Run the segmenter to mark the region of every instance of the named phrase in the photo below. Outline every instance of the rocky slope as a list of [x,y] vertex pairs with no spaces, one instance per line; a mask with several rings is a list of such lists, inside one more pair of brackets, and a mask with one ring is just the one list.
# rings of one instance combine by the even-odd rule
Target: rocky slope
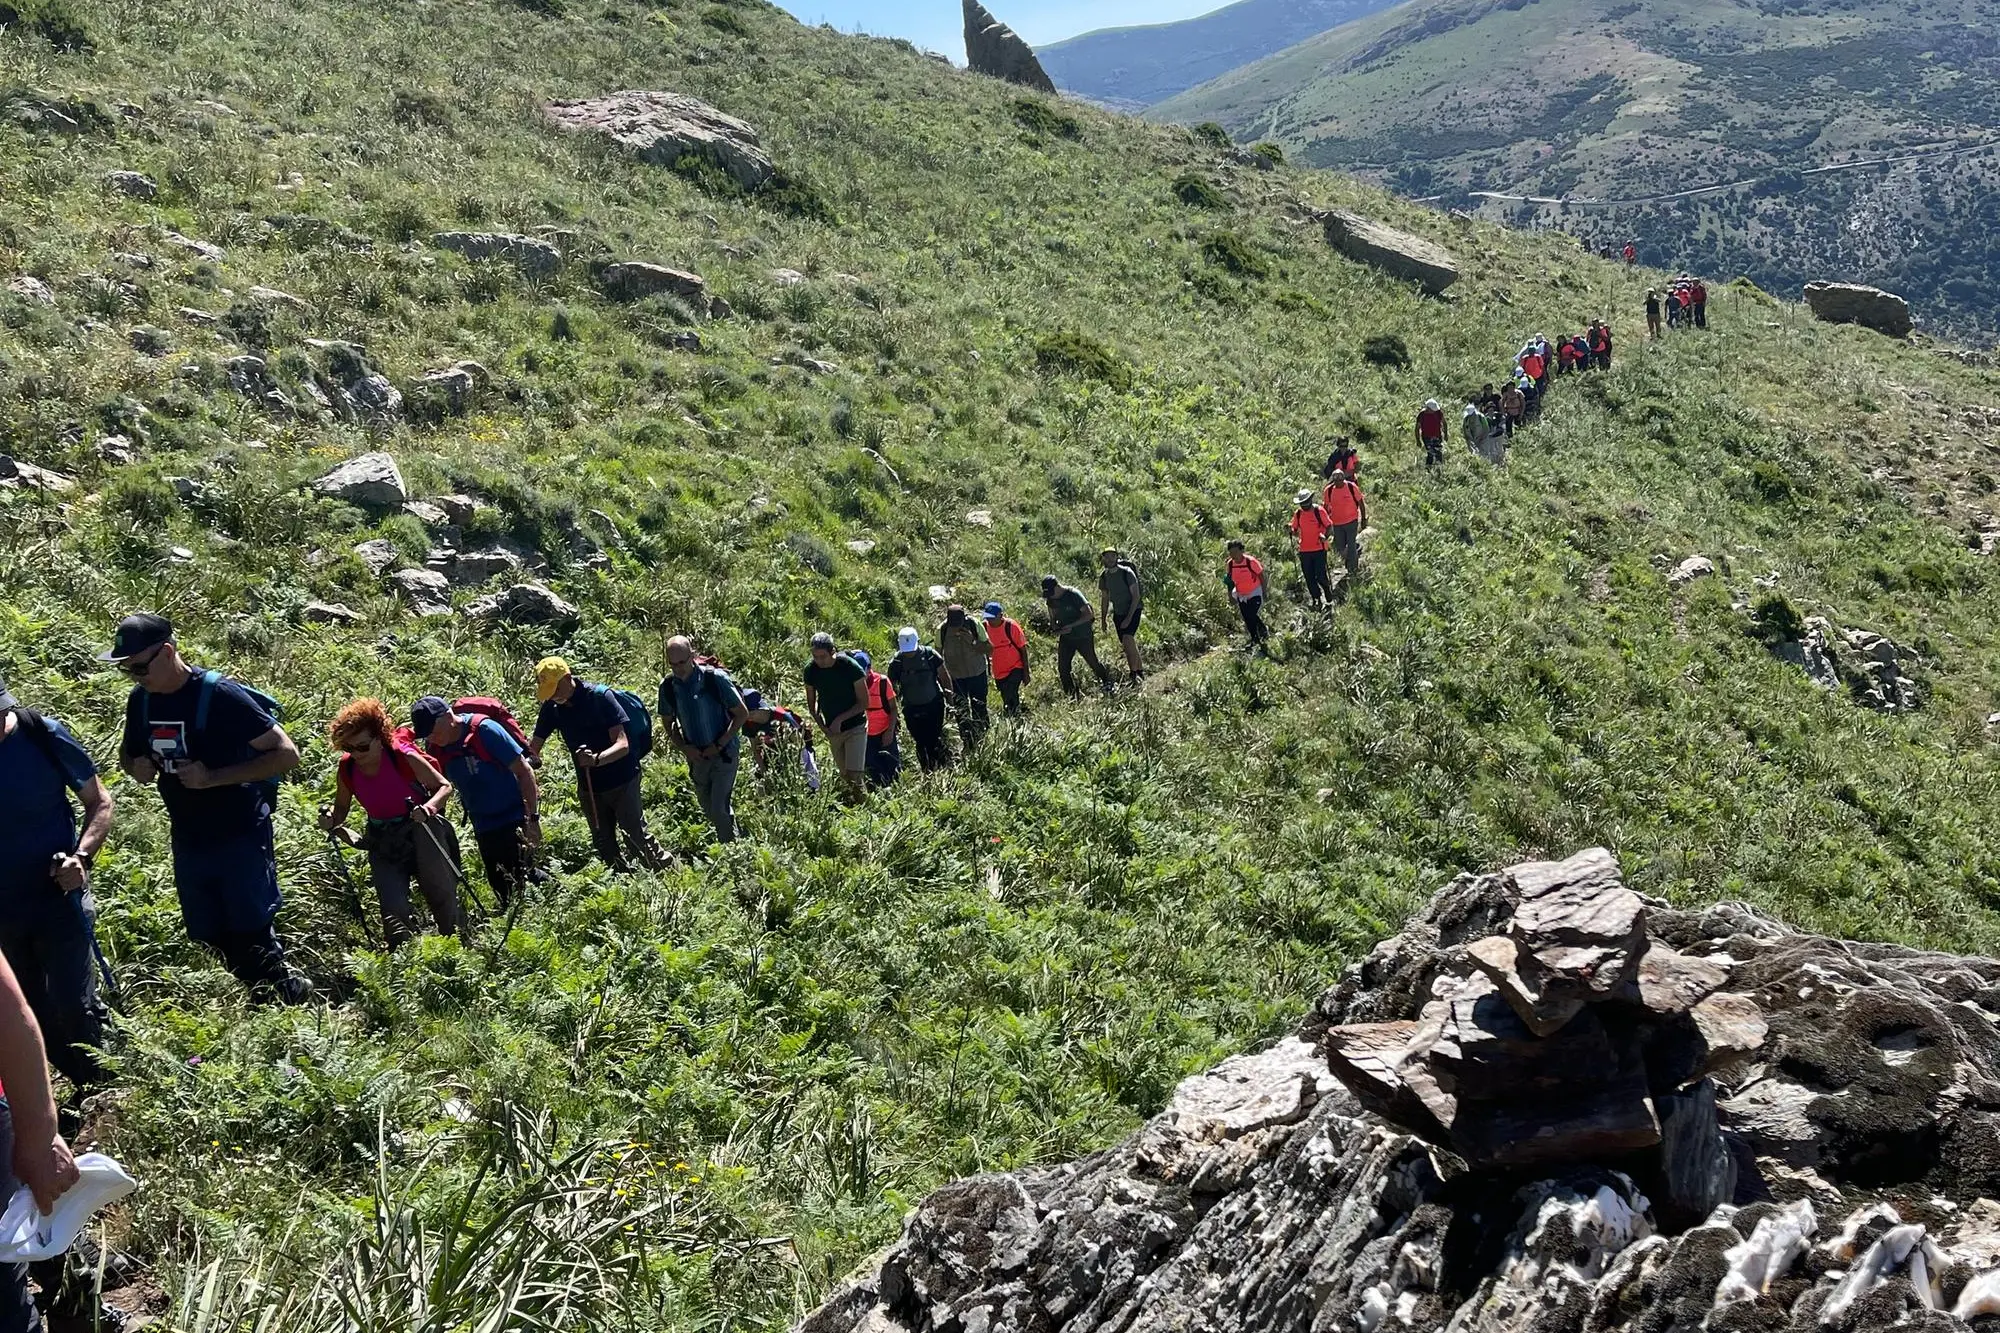
[[800,1333],[997,1333],[1001,1330],[1516,1330],[1549,1333],[1989,1327],[2000,1306],[2000,1027],[2000,962],[1802,935],[1740,904],[1677,912],[1626,890],[1608,853],[1454,880],[1411,925],[1349,971],[1293,1037],[1182,1083],[1166,1110],[1118,1147],[1064,1167],[968,1179],[937,1192],[909,1218],[899,1242],[800,1325]]
[[2000,80],[1990,20],[1949,4],[1889,5],[1857,0],[1800,7],[1731,0],[1668,5],[1646,0],[1597,7],[1574,1],[1412,0],[1225,75],[1147,112],[1185,124],[1217,119],[1242,141],[1273,138],[1309,162],[1359,172],[1404,190],[1518,224],[1557,227],[1603,243],[1638,238],[1643,262],[1749,276],[1789,295],[1815,277],[1867,281],[1911,296],[1928,328],[1989,336],[2000,326],[2000,254],[1991,238],[2000,198],[1994,89]]

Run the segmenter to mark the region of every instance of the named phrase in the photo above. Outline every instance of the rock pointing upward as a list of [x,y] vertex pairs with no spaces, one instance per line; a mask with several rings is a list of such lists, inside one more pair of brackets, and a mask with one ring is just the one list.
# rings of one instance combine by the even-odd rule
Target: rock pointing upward
[[977,0],[963,0],[964,27],[968,66],[972,71],[1052,94],[1058,91],[1030,47],[1006,25],[1000,22]]
[[801,1333],[1678,1333],[1860,1333],[1986,1329],[2000,1305],[2000,980],[2000,962],[1803,936],[1738,905],[1681,913],[1631,892],[1609,853],[1595,849],[1566,860],[1455,880],[1403,931],[1349,970],[1294,1036],[1183,1083],[1165,1110],[1123,1143],[1082,1161],[949,1184],[911,1214],[900,1240],[801,1324]]

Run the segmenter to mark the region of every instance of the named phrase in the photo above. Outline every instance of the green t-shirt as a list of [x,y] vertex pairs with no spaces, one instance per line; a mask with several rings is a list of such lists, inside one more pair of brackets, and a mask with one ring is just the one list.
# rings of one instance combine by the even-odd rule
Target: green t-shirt
[[[1089,602],[1079,590],[1068,585],[1061,585],[1048,603],[1057,631],[1075,637],[1089,636],[1093,633],[1095,617]],[[1064,627],[1079,620],[1083,622],[1073,630],[1065,630]]]
[[[861,704],[866,675],[859,663],[842,653],[836,653],[830,665],[824,667],[809,661],[803,672],[804,683],[815,691],[818,717],[822,725],[832,730],[831,720]],[[865,708],[855,713],[843,730],[866,725]]]
[[1100,592],[1110,601],[1114,615],[1121,620],[1126,619],[1137,605],[1140,597],[1138,576],[1130,567],[1122,563],[1102,572],[1099,581]]

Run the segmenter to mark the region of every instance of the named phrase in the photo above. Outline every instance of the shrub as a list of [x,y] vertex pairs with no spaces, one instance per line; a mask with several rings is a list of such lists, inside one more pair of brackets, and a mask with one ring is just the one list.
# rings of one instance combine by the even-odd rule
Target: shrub
[[1748,474],[1750,488],[1756,496],[1773,503],[1787,503],[1795,499],[1800,489],[1799,485],[1783,467],[1769,460],[1760,459],[1752,463]]
[[1082,139],[1082,128],[1079,121],[1043,100],[1024,96],[1012,102],[1012,112],[1015,120],[1033,135],[1043,138],[1060,138],[1074,141]]
[[1129,389],[1132,377],[1130,367],[1114,351],[1087,335],[1075,330],[1063,330],[1044,337],[1036,346],[1036,364],[1043,373],[1070,374],[1099,381],[1119,390]]
[[1227,201],[1218,189],[1206,179],[1192,172],[1181,174],[1172,184],[1173,194],[1184,203],[1192,206],[1219,210],[1227,207]]
[[1410,365],[1411,359],[1407,343],[1399,334],[1374,334],[1365,339],[1361,347],[1361,353],[1364,360],[1376,366],[1399,369],[1406,368]]
[[795,531],[787,535],[784,544],[802,565],[823,577],[829,577],[833,574],[835,565],[833,553],[823,540],[807,532]]
[[1773,645],[1801,640],[1804,633],[1804,618],[1782,593],[1768,592],[1758,600],[1752,611],[1753,632],[1760,640]]
[[566,12],[566,0],[512,0],[520,9],[550,17],[562,17]]
[[452,118],[449,106],[440,96],[429,92],[403,90],[394,94],[391,105],[391,117],[394,122],[406,128],[448,128]]
[[1777,299],[1764,291],[1747,276],[1739,276],[1727,285],[1727,289],[1743,296],[1763,306],[1774,307],[1778,304]]
[[1286,160],[1285,155],[1281,147],[1273,142],[1265,141],[1253,146],[1250,151],[1253,155],[1264,159],[1274,166],[1283,165]]
[[1267,261],[1238,236],[1232,232],[1218,231],[1205,238],[1201,245],[1202,254],[1210,262],[1241,276],[1252,278],[1263,278],[1270,271]]
[[1227,130],[1218,123],[1211,121],[1198,124],[1191,129],[1191,133],[1195,139],[1219,150],[1226,150],[1232,146],[1233,141]]
[[69,0],[0,0],[0,28],[24,27],[58,49],[75,52],[92,50],[95,44],[88,26]]
[[701,22],[706,26],[719,32],[740,38],[746,38],[751,35],[749,29],[740,16],[730,10],[717,6],[710,6],[701,13]]

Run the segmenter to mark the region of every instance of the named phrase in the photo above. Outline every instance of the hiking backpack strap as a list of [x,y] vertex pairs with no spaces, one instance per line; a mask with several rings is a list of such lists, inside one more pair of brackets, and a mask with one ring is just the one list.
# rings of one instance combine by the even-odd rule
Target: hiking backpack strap
[[220,672],[212,668],[201,673],[193,724],[194,730],[198,733],[206,731],[208,721],[210,705],[216,684],[220,677]]

